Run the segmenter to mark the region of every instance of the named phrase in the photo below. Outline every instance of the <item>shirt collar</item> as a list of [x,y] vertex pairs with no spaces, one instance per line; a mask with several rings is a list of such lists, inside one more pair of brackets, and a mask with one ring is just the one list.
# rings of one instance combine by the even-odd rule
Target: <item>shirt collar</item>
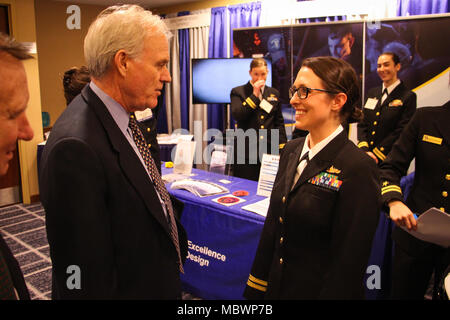
[[107,109],[120,129],[125,136],[127,131],[129,122],[129,118],[130,114],[116,101],[107,94],[101,89],[92,81],[90,83],[90,87],[105,105]]
[[[401,81],[398,78],[395,82],[388,87],[387,86],[387,91],[389,95],[398,85],[399,85]],[[386,88],[383,82],[382,86],[382,90],[383,92],[385,88]]]
[[310,150],[309,145],[310,134],[307,135],[300,157],[300,158],[307,152],[309,152],[308,156],[309,160],[312,160],[315,155],[317,154],[329,143],[338,135],[343,131],[343,129],[342,125],[340,125],[335,129],[336,130],[327,137],[318,143],[312,148]]

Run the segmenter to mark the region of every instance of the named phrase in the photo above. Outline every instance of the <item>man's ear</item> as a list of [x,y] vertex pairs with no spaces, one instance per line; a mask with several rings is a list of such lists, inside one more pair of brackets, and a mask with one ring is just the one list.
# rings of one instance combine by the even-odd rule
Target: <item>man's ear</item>
[[114,65],[116,69],[121,76],[125,76],[127,72],[128,68],[128,61],[129,57],[125,51],[124,50],[120,50],[118,51],[117,51],[114,57]]
[[340,111],[346,102],[347,100],[347,96],[346,94],[341,92],[341,93],[336,94],[333,99],[332,106],[332,110],[339,112],[341,112]]

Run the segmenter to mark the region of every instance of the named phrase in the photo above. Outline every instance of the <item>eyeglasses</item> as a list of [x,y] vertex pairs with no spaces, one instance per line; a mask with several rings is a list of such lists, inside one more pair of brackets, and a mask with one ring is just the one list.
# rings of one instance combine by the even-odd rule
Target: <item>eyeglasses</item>
[[314,90],[317,91],[324,92],[332,94],[337,94],[340,92],[331,91],[322,89],[318,89],[310,88],[303,86],[298,87],[300,88],[296,88],[295,86],[291,86],[293,87],[289,88],[289,99],[292,99],[296,92],[299,99],[305,99],[307,98],[309,93]]

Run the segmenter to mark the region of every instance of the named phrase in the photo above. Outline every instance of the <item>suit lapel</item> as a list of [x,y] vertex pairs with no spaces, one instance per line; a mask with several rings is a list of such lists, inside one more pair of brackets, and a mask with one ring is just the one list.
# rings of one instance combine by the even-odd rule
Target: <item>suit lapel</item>
[[113,149],[118,153],[119,164],[124,174],[140,196],[142,200],[145,204],[148,210],[159,222],[170,236],[169,226],[161,205],[154,205],[160,203],[158,196],[145,168],[129,143],[122,133],[100,98],[90,88],[88,84],[82,91],[83,97],[88,105],[93,109],[108,136]]
[[[347,141],[346,132],[345,130],[327,144],[308,164],[303,171],[292,191],[294,191],[310,179],[321,172],[324,171],[332,165],[334,160]],[[297,162],[298,165],[298,159]]]
[[294,152],[290,153],[285,173],[285,181],[283,184],[285,188],[284,193],[282,194],[287,194],[291,189],[291,188],[296,172],[302,149],[306,140],[305,138],[301,138],[297,140],[302,140],[304,141],[299,141],[299,143]]

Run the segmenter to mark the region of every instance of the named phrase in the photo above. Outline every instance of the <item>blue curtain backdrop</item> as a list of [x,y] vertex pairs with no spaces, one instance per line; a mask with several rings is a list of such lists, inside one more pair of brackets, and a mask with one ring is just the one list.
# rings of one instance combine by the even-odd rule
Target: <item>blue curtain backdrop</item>
[[233,49],[232,45],[233,37],[232,30],[238,28],[252,27],[259,26],[261,11],[261,2],[253,2],[249,3],[228,6],[228,10],[230,18],[230,57],[234,56],[233,55]]
[[[230,48],[229,57],[233,57],[233,30],[238,28],[253,27],[259,26],[260,19],[261,13],[261,2],[254,2],[229,6],[228,7],[229,18],[230,24]],[[233,117],[230,112],[230,128],[235,128],[235,121]]]
[[[230,22],[229,33],[231,38],[233,28],[250,27],[254,27],[259,26],[259,23],[261,11],[261,2],[254,2],[230,6],[228,7],[219,7],[211,9],[211,22],[210,26],[208,56],[210,58],[228,58],[227,49],[227,18]],[[226,109],[224,104],[208,104],[208,128],[214,128],[224,131],[224,118]],[[230,56],[232,56],[232,41],[230,43]],[[231,124],[235,123],[231,118]]]
[[[208,44],[208,58],[223,58],[227,57],[226,28],[226,7],[217,7],[211,9],[211,20]],[[224,118],[225,105],[221,104],[208,104],[207,109],[208,129],[215,128],[222,131],[224,128],[223,122]]]
[[445,13],[449,12],[448,9],[448,0],[397,0],[397,16],[419,15],[428,14],[432,14]]
[[[178,29],[179,41],[179,54],[180,76],[180,107],[181,127],[184,129],[189,130],[189,117],[190,77],[190,55],[189,51],[190,46],[189,35],[189,29]],[[178,16],[182,16],[189,15],[189,11],[178,12]]]

